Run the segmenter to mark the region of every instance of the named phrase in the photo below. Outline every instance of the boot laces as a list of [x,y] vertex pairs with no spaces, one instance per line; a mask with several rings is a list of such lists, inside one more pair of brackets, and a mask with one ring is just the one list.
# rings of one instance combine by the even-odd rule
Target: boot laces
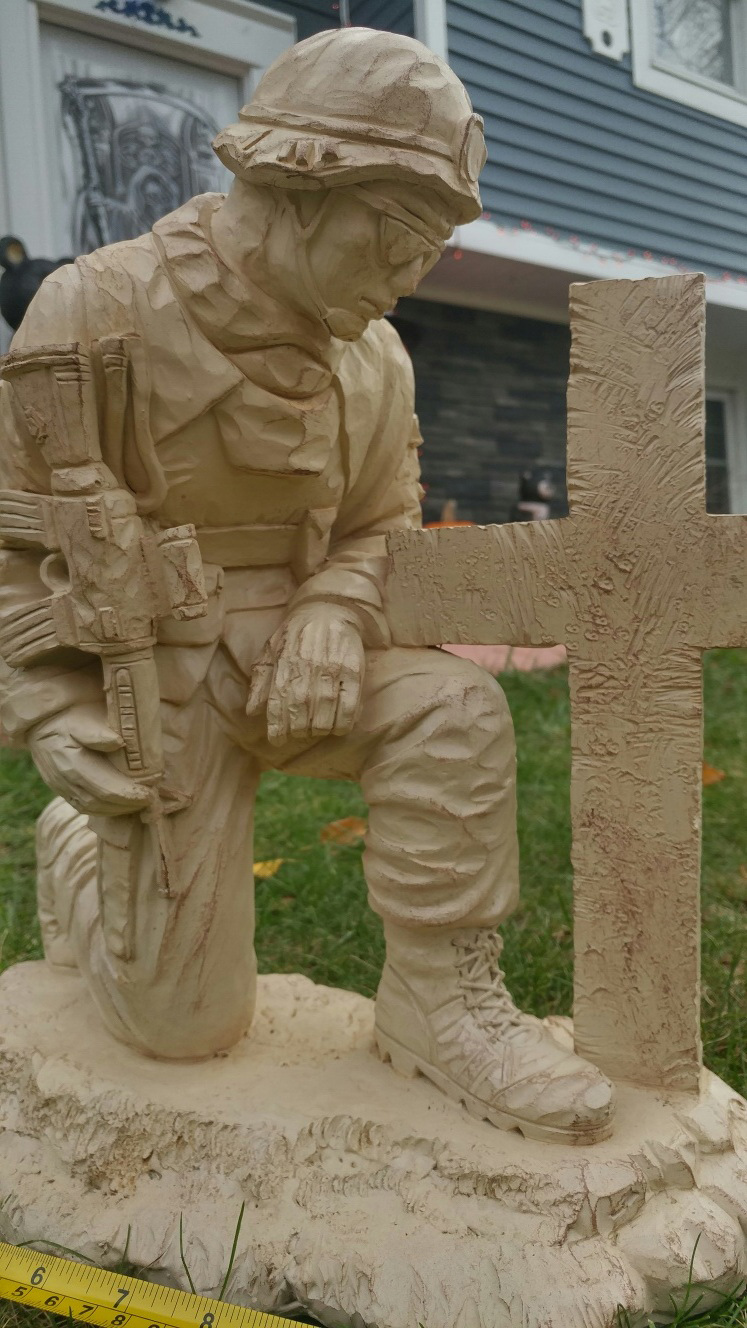
[[504,942],[498,933],[481,930],[467,937],[453,941],[460,953],[459,967],[462,989],[469,1007],[482,1026],[496,1033],[504,1040],[533,1039],[538,1033],[535,1020],[523,1013],[516,1005],[505,985],[505,976],[499,962]]

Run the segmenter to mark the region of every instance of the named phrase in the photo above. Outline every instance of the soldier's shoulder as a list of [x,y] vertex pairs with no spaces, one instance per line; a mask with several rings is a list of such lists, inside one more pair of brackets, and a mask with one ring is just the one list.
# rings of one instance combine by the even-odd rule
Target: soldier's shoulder
[[88,293],[92,288],[122,301],[131,297],[134,284],[149,281],[160,266],[160,258],[151,231],[141,236],[102,247],[76,259],[75,264],[82,285]]
[[16,349],[40,342],[70,341],[78,335],[76,326],[82,304],[82,292],[79,274],[74,261],[53,270],[44,280],[31,301],[22,321],[13,338],[12,348]]
[[68,321],[70,325],[68,337],[81,335],[81,330],[74,325],[83,318],[96,328],[97,313],[110,304],[122,308],[132,306],[136,284],[150,280],[159,262],[150,234],[108,246],[78,257],[72,262],[56,269],[45,279],[30,305],[17,337],[24,340],[35,337],[49,325],[48,331],[52,331],[55,325]]

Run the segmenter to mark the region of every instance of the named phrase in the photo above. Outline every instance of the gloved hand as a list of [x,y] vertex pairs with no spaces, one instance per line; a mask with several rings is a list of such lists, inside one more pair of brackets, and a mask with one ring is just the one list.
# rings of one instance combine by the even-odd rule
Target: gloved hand
[[252,672],[247,714],[258,715],[266,706],[268,740],[277,747],[290,739],[314,739],[332,734],[342,736],[351,730],[358,715],[365,664],[365,655],[359,627],[353,613],[335,604],[314,603],[292,612],[270,639]]
[[124,746],[122,738],[107,724],[105,706],[100,703],[86,703],[72,706],[36,725],[28,734],[28,744],[38,770],[47,785],[79,811],[86,814],[116,816],[142,811],[150,800],[149,790],[118,770],[106,754],[119,751]]

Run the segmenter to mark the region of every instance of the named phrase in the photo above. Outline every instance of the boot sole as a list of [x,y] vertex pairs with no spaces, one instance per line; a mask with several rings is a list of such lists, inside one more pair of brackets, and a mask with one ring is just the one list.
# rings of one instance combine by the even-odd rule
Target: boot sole
[[454,1080],[416,1055],[396,1040],[375,1029],[375,1040],[381,1060],[390,1063],[395,1071],[406,1078],[414,1078],[419,1074],[431,1081],[451,1100],[461,1104],[473,1118],[487,1121],[498,1129],[519,1132],[527,1139],[577,1146],[588,1146],[608,1139],[613,1133],[613,1119],[594,1125],[563,1128],[526,1121],[515,1115],[489,1106],[468,1092]]

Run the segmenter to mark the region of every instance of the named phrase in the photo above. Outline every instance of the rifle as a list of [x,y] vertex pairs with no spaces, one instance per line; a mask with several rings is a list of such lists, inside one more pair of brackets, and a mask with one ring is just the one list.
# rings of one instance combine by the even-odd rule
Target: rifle
[[[164,772],[159,689],[154,652],[157,627],[160,618],[192,619],[206,614],[207,604],[202,562],[192,524],[162,530],[142,520],[134,494],[120,485],[102,457],[99,418],[109,423],[116,401],[98,399],[90,357],[78,343],[11,351],[0,364],[18,426],[35,441],[51,472],[51,495],[0,490],[0,536],[5,544],[17,548],[41,547],[48,552],[39,573],[52,594],[42,602],[7,615],[0,643],[0,652],[12,667],[21,666],[58,647],[73,647],[101,658],[108,722],[124,743],[114,762],[149,791],[149,804],[140,819],[151,828],[161,893],[170,895],[175,876],[165,816],[179,805],[167,807],[159,787]],[[110,949],[121,958],[132,958],[133,863],[120,833],[101,841],[101,852],[111,858],[112,887],[104,892],[109,915],[105,931]],[[99,346],[107,385],[120,384],[120,408],[131,346],[140,339],[108,337]]]

